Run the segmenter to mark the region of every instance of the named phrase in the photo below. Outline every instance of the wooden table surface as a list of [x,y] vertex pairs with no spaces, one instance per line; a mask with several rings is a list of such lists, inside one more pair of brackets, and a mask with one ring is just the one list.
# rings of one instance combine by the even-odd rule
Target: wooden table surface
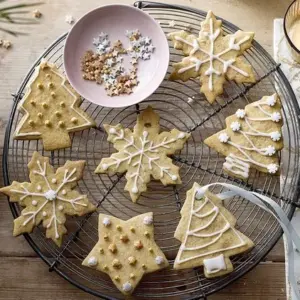
[[[0,299],[10,300],[21,299],[40,300],[57,299],[61,300],[72,299],[96,299],[96,297],[87,294],[70,284],[55,273],[49,273],[46,265],[33,251],[22,236],[16,238],[12,238],[12,225],[13,219],[6,198],[1,195],[0,208],[0,260],[1,264],[0,281]],[[40,10],[43,14],[39,25],[23,27],[22,30],[30,31],[30,37],[13,38],[0,33],[0,38],[9,38],[13,44],[13,48],[8,51],[0,48],[0,66],[1,74],[0,97],[0,146],[2,150],[5,129],[12,103],[11,93],[16,91],[22,79],[32,64],[50,43],[63,33],[70,29],[70,25],[65,22],[65,15],[70,14],[77,18],[95,7],[112,2],[108,0],[44,0]],[[257,40],[271,53],[273,40],[273,19],[283,16],[291,0],[171,0],[163,0],[168,3],[187,5],[205,10],[213,10],[215,14],[228,20],[245,30],[255,32]],[[285,300],[285,277],[283,244],[281,240],[269,254],[264,261],[243,277],[223,290],[208,298],[211,300],[229,300],[233,299],[244,300]],[[133,3],[129,0],[118,0],[119,3]],[[0,177],[0,184],[3,185],[3,181]],[[22,29],[15,26],[16,31]]]

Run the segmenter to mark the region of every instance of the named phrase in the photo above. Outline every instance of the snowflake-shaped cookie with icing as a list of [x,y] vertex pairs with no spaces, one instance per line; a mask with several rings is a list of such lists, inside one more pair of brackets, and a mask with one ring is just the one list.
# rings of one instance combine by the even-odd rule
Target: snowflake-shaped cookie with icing
[[124,189],[129,192],[133,202],[137,201],[141,193],[147,190],[147,185],[150,181],[150,176],[157,180],[160,180],[164,185],[175,184],[180,184],[181,180],[179,174],[179,167],[172,164],[172,160],[168,156],[182,149],[190,134],[174,129],[169,132],[164,132],[160,133],[159,116],[153,110],[149,107],[139,115],[133,131],[127,128],[124,129],[121,123],[115,126],[107,125],[103,125],[108,135],[108,141],[113,143],[115,149],[119,151],[113,154],[108,158],[103,158],[94,173],[107,173],[110,175],[117,173],[122,173],[126,172],[127,183]]
[[17,126],[14,136],[15,139],[27,140],[36,139],[42,139],[45,150],[54,150],[69,147],[71,146],[71,139],[69,133],[86,129],[95,126],[95,122],[79,107],[82,101],[80,96],[71,86],[64,76],[56,66],[43,60],[40,65],[36,68],[33,78],[29,85],[25,94],[19,105],[19,109],[24,115]]
[[98,226],[99,240],[83,262],[84,266],[90,267],[109,275],[115,285],[123,294],[128,295],[132,293],[139,282],[145,274],[154,272],[164,268],[169,265],[168,261],[159,247],[155,242],[154,237],[153,215],[151,212],[136,216],[126,221],[108,215],[100,214]]
[[200,78],[201,87],[200,91],[204,93],[207,99],[210,103],[214,102],[217,96],[223,93],[223,85],[226,79],[235,81],[238,83],[248,83],[255,82],[255,77],[251,66],[240,57],[246,49],[250,48],[255,34],[251,32],[238,31],[233,34],[224,35],[222,28],[222,21],[216,19],[213,13],[209,11],[205,19],[201,24],[201,29],[198,37],[185,31],[173,32],[167,35],[174,43],[174,48],[182,51],[186,57],[180,62],[174,64],[174,70],[170,77],[171,80],[181,80],[186,81],[191,78]]
[[42,222],[46,230],[46,234],[47,238],[51,238],[59,247],[62,242],[63,236],[67,231],[64,225],[66,221],[66,215],[75,216],[73,215],[81,216],[95,210],[95,206],[90,203],[86,195],[82,195],[73,189],[76,185],[77,181],[82,178],[85,161],[67,161],[64,166],[59,168],[54,173],[54,169],[49,163],[49,158],[41,156],[38,152],[34,152],[31,160],[28,165],[30,181],[21,183],[15,181],[9,186],[1,188],[0,191],[10,197],[10,202],[18,202],[22,207],[26,207],[22,211],[20,216],[14,220],[14,226],[13,235],[16,236],[25,233],[29,233]]
[[247,105],[244,109],[238,109],[235,114],[226,118],[226,129],[223,130],[205,139],[204,143],[216,150],[218,152],[226,156],[223,166],[224,171],[235,177],[246,180],[249,176],[250,167],[254,168],[260,171],[273,175],[279,173],[279,160],[277,152],[283,148],[283,142],[281,130],[282,124],[281,107],[281,103],[277,94],[272,95],[264,97],[260,100]]

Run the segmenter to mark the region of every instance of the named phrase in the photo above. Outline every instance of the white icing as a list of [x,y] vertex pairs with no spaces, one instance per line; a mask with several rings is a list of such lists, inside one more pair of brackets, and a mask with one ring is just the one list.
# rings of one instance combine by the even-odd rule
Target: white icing
[[226,171],[226,169],[232,173],[241,176],[246,179],[249,177],[250,166],[249,163],[247,163],[241,160],[236,156],[233,154],[229,154],[225,159],[225,161],[223,165],[223,167]]
[[221,133],[218,137],[220,141],[220,142],[225,143],[227,143],[229,140],[229,135],[228,137],[227,133],[223,132],[225,133]]
[[66,193],[67,193],[65,189],[62,190],[62,195],[66,195]]
[[268,105],[272,107],[273,106],[276,104],[277,96],[278,95],[274,94],[273,95],[268,97],[266,101]]
[[46,191],[44,195],[47,200],[51,201],[55,200],[57,195],[56,193],[57,192],[51,189],[47,191],[47,193]]
[[132,289],[132,285],[128,282],[124,283],[122,286],[122,290],[125,292],[130,292]]
[[181,139],[185,138],[186,134],[184,132],[180,132],[177,137],[179,139]]
[[278,131],[274,131],[276,132],[272,132],[271,131],[270,136],[273,141],[279,141],[281,138],[281,133]]
[[245,117],[246,113],[244,109],[238,109],[236,112],[236,116],[241,119],[243,119]]
[[56,183],[57,182],[56,178],[54,178],[50,181],[53,183]]
[[109,218],[107,217],[106,216],[103,220],[103,222],[102,222],[105,227],[106,227],[110,226],[111,222]]
[[43,217],[46,217],[47,216],[47,212],[45,211],[42,212]]
[[206,270],[207,274],[213,274],[218,272],[222,270],[226,270],[227,269],[225,261],[224,256],[222,253],[221,255],[211,258],[205,259],[203,260],[203,264]]
[[[228,221],[217,206],[208,198],[206,197],[201,205],[194,211],[194,207],[195,199],[202,198],[204,193],[197,193],[197,190],[195,190],[193,196],[188,222],[187,231],[181,246],[179,250],[175,260],[175,264],[179,264],[184,263],[191,260],[211,255],[211,254],[220,253],[241,247],[245,245],[245,242],[242,238],[239,233]],[[220,240],[226,231],[231,230],[234,235],[239,239],[239,243],[231,246],[225,246],[222,248],[205,252],[200,253],[193,256],[182,259],[181,258],[183,251],[193,251],[197,250],[204,249],[214,244]],[[211,233],[200,233],[212,225],[218,216],[224,220],[225,224],[222,228]],[[199,238],[206,238],[211,237],[210,241],[206,242],[199,242],[199,245],[187,247],[187,241],[189,236],[193,236]],[[192,230],[190,230],[193,217],[201,219],[204,218],[208,218],[211,214],[212,216],[207,223],[203,225]],[[207,213],[201,213],[201,210],[208,204],[214,207]]]
[[88,265],[91,267],[93,267],[97,265],[98,263],[97,258],[95,256],[91,256],[88,260]]
[[33,206],[37,206],[37,201],[36,200],[32,200],[32,204]]
[[158,265],[160,265],[164,263],[164,258],[161,256],[156,256],[155,259],[155,263]]
[[58,208],[59,211],[63,211],[64,207],[61,205],[59,205]]
[[43,190],[42,189],[42,188],[39,184],[37,187],[38,192],[39,191]]
[[274,112],[271,116],[272,121],[277,122],[279,122],[281,119],[281,114],[278,112]]
[[[226,54],[232,50],[240,50],[240,46],[251,38],[248,35],[238,42],[236,44],[234,35],[230,37],[228,48],[219,53],[215,54],[214,51],[214,44],[216,40],[220,34],[220,29],[214,30],[213,25],[213,20],[211,19],[209,20],[210,30],[209,34],[206,32],[204,33],[210,41],[210,47],[209,51],[202,48],[196,38],[191,42],[188,41],[178,36],[175,36],[175,40],[184,43],[192,48],[189,54],[190,56],[195,54],[198,51],[203,53],[208,56],[207,58],[202,61],[197,58],[193,57],[189,59],[193,64],[182,68],[178,70],[178,74],[183,73],[191,69],[195,68],[195,71],[198,72],[202,64],[209,63],[209,68],[206,70],[205,75],[209,76],[209,90],[212,91],[214,90],[213,81],[213,74],[219,76],[226,73],[229,67],[242,75],[248,78],[249,74],[233,65],[236,59],[232,59],[226,60],[221,58],[221,56]],[[222,72],[220,72],[214,68],[214,60],[220,61],[223,65],[223,68]]]
[[[133,167],[137,167],[134,173],[130,174],[130,178],[133,178],[133,185],[130,191],[135,194],[139,192],[138,185],[138,180],[143,181],[141,174],[143,167],[143,160],[145,159],[148,164],[148,168],[152,171],[153,167],[158,168],[161,179],[166,175],[170,177],[175,182],[178,178],[176,174],[172,174],[169,167],[165,167],[156,162],[159,158],[159,156],[149,156],[149,154],[153,154],[158,153],[158,149],[161,148],[169,149],[170,148],[169,144],[176,142],[175,138],[164,137],[162,141],[155,145],[152,141],[148,140],[148,132],[144,130],[142,137],[140,137],[140,146],[137,146],[134,137],[126,138],[124,130],[122,129],[111,132],[111,127],[108,132],[116,136],[113,142],[120,140],[126,142],[123,152],[127,155],[123,158],[117,158],[112,156],[113,162],[107,164],[101,164],[102,170],[107,170],[114,165],[117,169],[121,163],[126,162],[129,164],[132,162],[133,158],[138,157],[138,160],[131,165]],[[130,147],[135,148],[135,152],[130,152],[126,150]]]
[[151,216],[145,216],[143,220],[143,223],[146,225],[151,225],[153,222],[153,217]]
[[240,130],[241,128],[241,124],[239,122],[235,121],[236,122],[232,122],[230,126],[233,131],[235,132]]
[[273,156],[276,152],[275,148],[276,147],[272,146],[269,145],[266,149],[266,155],[271,156]]
[[267,167],[268,171],[270,174],[274,174],[278,171],[279,167],[278,165],[274,164],[269,164]]

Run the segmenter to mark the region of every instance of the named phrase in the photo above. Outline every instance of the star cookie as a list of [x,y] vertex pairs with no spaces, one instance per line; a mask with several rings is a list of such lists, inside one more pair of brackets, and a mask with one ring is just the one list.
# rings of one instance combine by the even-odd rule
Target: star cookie
[[235,114],[226,118],[226,129],[221,131],[206,139],[204,143],[226,157],[223,167],[224,171],[235,177],[246,180],[249,176],[250,168],[254,168],[262,172],[273,174],[279,174],[279,162],[278,153],[283,147],[283,142],[281,128],[283,124],[281,112],[281,103],[277,93],[270,96],[265,96],[260,100],[247,105],[244,109],[238,109]]
[[195,182],[193,186],[187,193],[187,197],[181,210],[181,219],[175,232],[174,237],[182,242],[178,253],[174,262],[174,269],[179,269],[194,268],[200,266],[204,266],[204,273],[207,278],[211,278],[224,275],[233,271],[233,266],[230,260],[230,257],[248,250],[254,246],[253,242],[247,237],[235,228],[236,224],[236,219],[223,205],[222,200],[218,198],[215,194],[206,191],[204,195],[198,192],[200,186]]
[[205,19],[201,24],[201,29],[198,37],[183,30],[168,34],[168,36],[174,43],[174,48],[182,51],[186,57],[180,62],[174,64],[174,71],[170,76],[170,80],[179,80],[186,81],[191,78],[199,78],[201,86],[200,91],[204,93],[207,99],[210,103],[214,102],[217,96],[223,93],[223,85],[226,79],[235,81],[238,83],[248,83],[255,82],[255,76],[252,67],[241,58],[244,51],[251,47],[254,33],[250,32],[237,31],[233,34],[224,35],[222,28],[222,21],[216,19],[213,13],[209,11]]
[[69,147],[71,146],[71,141],[69,133],[86,129],[96,125],[94,121],[79,107],[82,101],[80,97],[69,84],[64,76],[60,72],[56,66],[47,62],[42,62],[36,69],[35,73],[27,91],[20,103],[19,109],[24,115],[17,127],[14,136],[17,139],[42,139],[45,150],[54,150]]
[[66,221],[66,215],[74,216],[75,215],[80,216],[95,211],[96,207],[90,203],[86,195],[82,195],[73,189],[76,185],[77,180],[82,179],[85,161],[67,161],[63,167],[58,168],[56,172],[49,163],[49,158],[41,156],[38,152],[34,152],[31,160],[28,165],[30,181],[21,183],[15,181],[9,186],[1,188],[0,191],[10,197],[10,202],[18,202],[22,207],[26,207],[22,211],[20,216],[14,220],[14,226],[13,235],[16,236],[24,233],[28,233],[32,232],[34,227],[39,225],[42,221],[44,229],[46,227],[46,236],[51,239],[59,246],[61,245],[63,236],[67,231],[64,225]]
[[172,164],[172,160],[167,156],[175,153],[175,151],[182,149],[190,134],[174,129],[169,132],[164,132],[160,133],[159,117],[150,106],[138,116],[136,124],[133,131],[127,128],[124,129],[121,123],[115,126],[107,125],[103,125],[108,135],[108,141],[113,143],[114,147],[118,152],[113,154],[108,158],[103,158],[94,173],[107,173],[111,175],[118,173],[122,173],[126,172],[127,183],[124,189],[129,192],[133,202],[137,201],[141,193],[147,190],[147,185],[150,181],[150,174],[156,180],[160,180],[164,185],[175,184],[180,184],[181,180],[179,176],[179,167]]
[[127,295],[132,293],[145,273],[146,274],[165,268],[169,265],[168,261],[163,253],[154,240],[153,213],[146,213],[132,218],[126,221],[107,215],[99,214],[99,241],[84,260],[82,264],[86,266],[108,274],[116,286],[123,294]]

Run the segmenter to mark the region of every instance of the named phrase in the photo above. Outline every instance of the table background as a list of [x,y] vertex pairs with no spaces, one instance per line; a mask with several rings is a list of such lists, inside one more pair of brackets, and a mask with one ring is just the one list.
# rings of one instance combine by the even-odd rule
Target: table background
[[[44,4],[38,8],[43,14],[38,25],[22,27],[14,26],[15,30],[27,31],[30,35],[16,38],[0,33],[0,38],[9,38],[14,45],[11,50],[0,49],[0,70],[1,74],[0,89],[0,155],[2,152],[5,128],[8,120],[12,101],[11,93],[15,92],[30,67],[43,51],[59,36],[70,29],[70,25],[65,22],[65,15],[70,14],[76,18],[100,5],[112,3],[108,0],[43,0]],[[16,238],[12,237],[13,219],[5,197],[0,195],[0,299],[11,300],[21,299],[42,300],[54,299],[65,300],[74,300],[81,299],[88,300],[97,298],[83,292],[70,284],[55,273],[49,273],[46,265],[33,251],[22,236]],[[291,0],[163,0],[167,3],[187,5],[204,10],[213,10],[216,15],[224,18],[240,27],[246,31],[254,31],[258,42],[262,44],[269,53],[273,54],[273,19],[283,16]],[[286,300],[285,292],[284,255],[283,244],[281,240],[269,254],[264,261],[243,277],[228,287],[216,294],[209,297],[209,300]],[[132,4],[134,2],[127,0],[119,0],[115,2]],[[0,186],[4,185],[1,171]],[[10,0],[6,2],[17,2]]]

